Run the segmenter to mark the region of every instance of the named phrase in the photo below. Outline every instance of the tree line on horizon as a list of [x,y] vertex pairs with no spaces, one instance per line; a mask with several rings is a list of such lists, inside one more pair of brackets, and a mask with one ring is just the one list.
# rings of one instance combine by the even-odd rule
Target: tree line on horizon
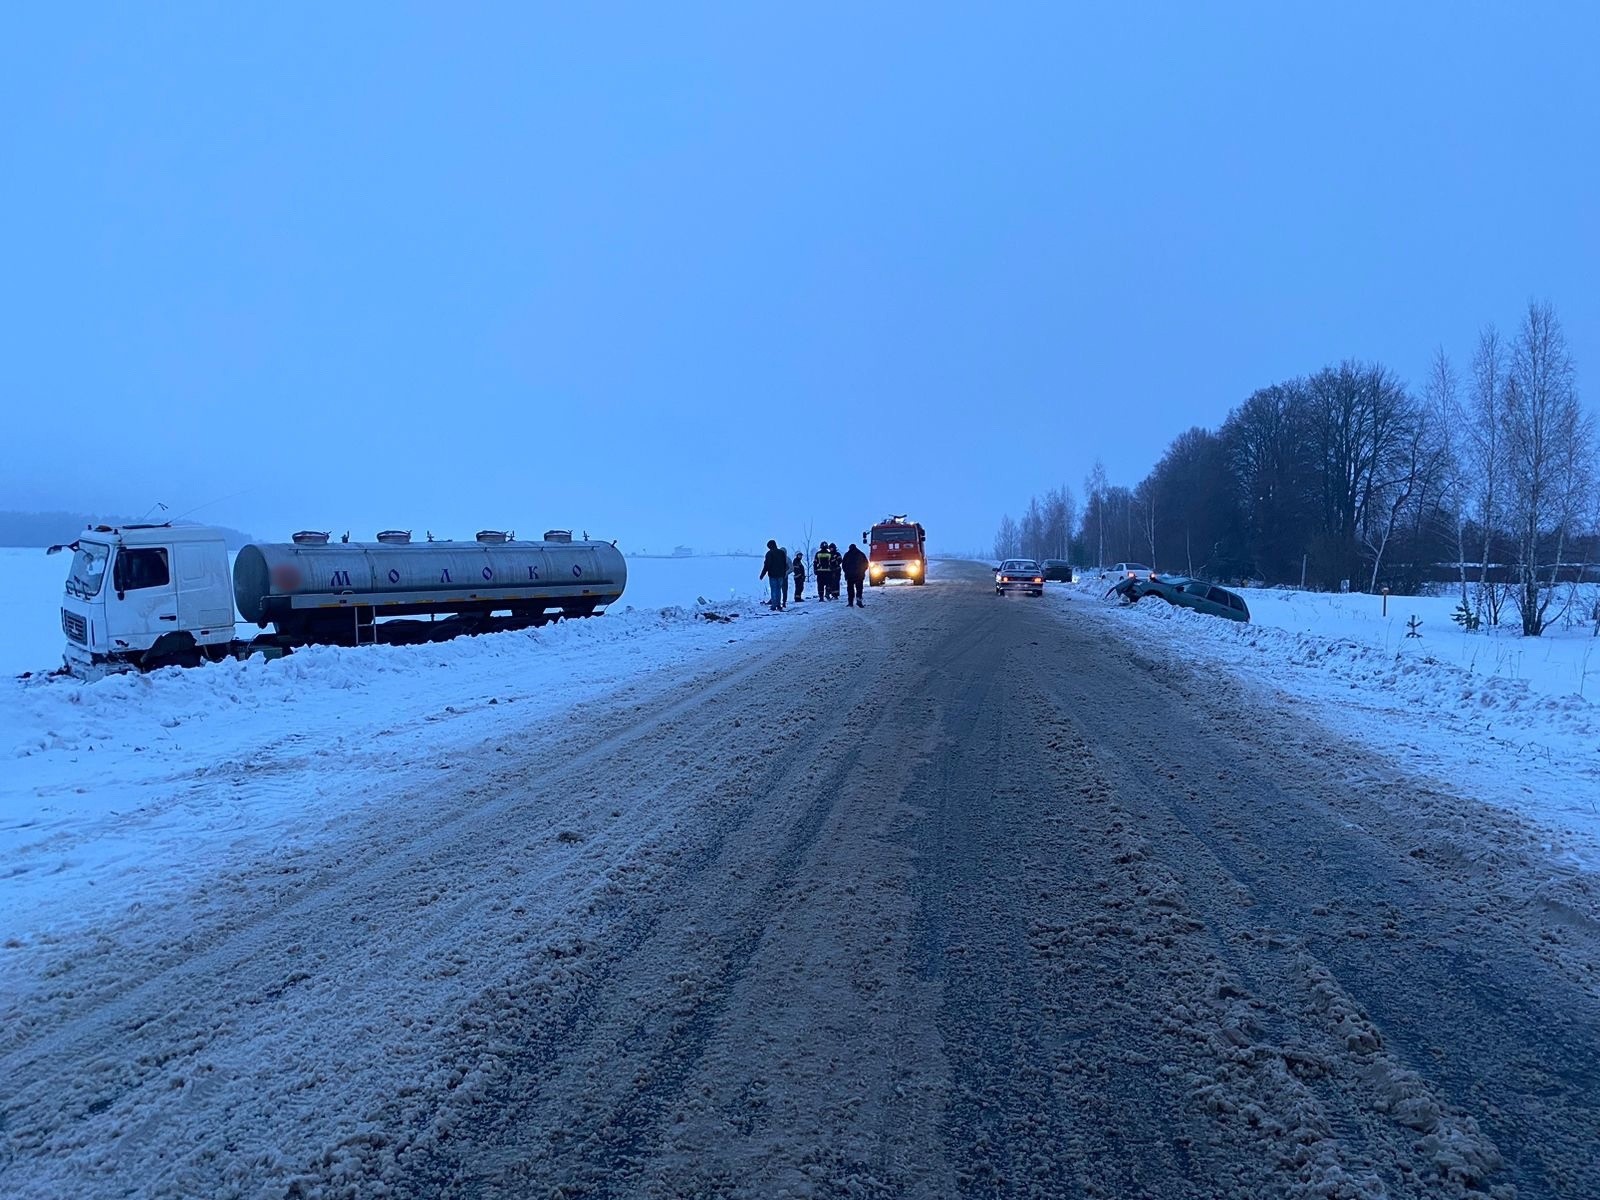
[[1065,558],[1087,568],[1128,560],[1207,579],[1412,594],[1431,582],[1459,586],[1463,624],[1498,624],[1513,609],[1525,634],[1536,637],[1576,601],[1576,588],[1600,559],[1600,499],[1595,420],[1580,402],[1575,364],[1553,306],[1531,301],[1511,338],[1486,325],[1463,372],[1438,349],[1419,395],[1382,364],[1347,360],[1255,391],[1214,430],[1196,426],[1179,433],[1149,473],[1134,487],[1111,484],[1099,459],[1084,482],[1082,508],[1065,485],[1032,499],[1021,518],[1002,517],[994,547],[997,557]]

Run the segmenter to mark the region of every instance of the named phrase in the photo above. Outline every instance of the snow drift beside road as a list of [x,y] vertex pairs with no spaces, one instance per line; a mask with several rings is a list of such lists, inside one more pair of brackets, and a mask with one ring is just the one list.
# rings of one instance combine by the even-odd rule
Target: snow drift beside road
[[599,618],[425,646],[306,649],[276,661],[253,658],[192,669],[118,675],[91,684],[58,675],[0,681],[7,718],[1,751],[12,761],[0,786],[0,939],[10,947],[0,959],[0,980],[18,965],[20,948],[86,923],[106,922],[190,885],[231,859],[289,850],[388,788],[396,777],[439,768],[441,755],[525,728],[534,721],[615,694],[652,670],[693,662],[712,648],[808,615],[776,617],[748,601],[713,606],[740,615],[730,623],[707,622],[689,608],[615,612]]
[[[1377,597],[1243,589],[1253,621],[1243,624],[1176,608],[1151,597],[1134,605],[1103,597],[1106,583],[1092,577],[1071,588],[1049,592],[1056,602],[1136,634],[1141,648],[1189,664],[1226,672],[1263,691],[1271,703],[1304,710],[1307,717],[1389,756],[1402,768],[1439,779],[1456,792],[1531,817],[1548,831],[1552,851],[1600,871],[1600,706],[1578,694],[1577,687],[1600,683],[1585,676],[1595,640],[1580,628],[1575,636],[1530,639],[1493,633],[1466,634],[1447,620],[1453,599],[1391,597],[1386,620]],[[1421,638],[1405,637],[1408,616],[1424,612]]]

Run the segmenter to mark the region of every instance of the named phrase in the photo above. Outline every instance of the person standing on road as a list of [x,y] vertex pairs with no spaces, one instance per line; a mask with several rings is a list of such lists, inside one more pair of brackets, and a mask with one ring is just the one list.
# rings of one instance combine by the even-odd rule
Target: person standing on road
[[787,557],[774,540],[769,539],[760,577],[768,580],[770,592],[769,607],[774,611],[782,611],[784,607],[783,596],[787,579]]
[[790,584],[788,567],[789,559],[786,548],[778,547],[779,552],[783,560],[783,567],[780,572],[781,580],[781,591],[782,607],[786,608],[789,602]]
[[852,542],[842,558],[842,568],[848,588],[848,603],[858,607],[863,607],[863,588],[868,566],[868,557]]
[[829,542],[830,558],[829,582],[831,599],[837,600],[840,595],[840,583],[842,566],[840,553],[836,544]]
[[806,580],[806,566],[802,552],[797,552],[793,558],[791,567],[794,583],[794,600],[798,603],[803,601],[803,593]]
[[813,558],[813,572],[816,583],[816,589],[819,599],[824,601],[829,599],[829,576],[831,565],[831,557],[828,543],[824,541],[820,545]]

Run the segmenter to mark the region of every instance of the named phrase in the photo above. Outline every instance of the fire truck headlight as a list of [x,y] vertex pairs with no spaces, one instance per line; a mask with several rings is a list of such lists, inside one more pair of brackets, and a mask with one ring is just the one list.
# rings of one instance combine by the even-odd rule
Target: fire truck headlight
[[920,564],[916,563],[911,563],[908,567],[908,574],[914,576],[920,573]]

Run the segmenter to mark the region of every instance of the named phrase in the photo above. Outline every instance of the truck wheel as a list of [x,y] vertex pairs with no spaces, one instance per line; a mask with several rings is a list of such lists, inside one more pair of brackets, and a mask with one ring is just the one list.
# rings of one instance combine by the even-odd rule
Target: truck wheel
[[173,666],[189,668],[198,666],[202,660],[202,652],[191,634],[184,632],[165,634],[158,638],[144,654],[139,663],[140,670],[147,672]]
[[926,578],[920,575],[912,581],[914,586],[923,586],[926,582]]

